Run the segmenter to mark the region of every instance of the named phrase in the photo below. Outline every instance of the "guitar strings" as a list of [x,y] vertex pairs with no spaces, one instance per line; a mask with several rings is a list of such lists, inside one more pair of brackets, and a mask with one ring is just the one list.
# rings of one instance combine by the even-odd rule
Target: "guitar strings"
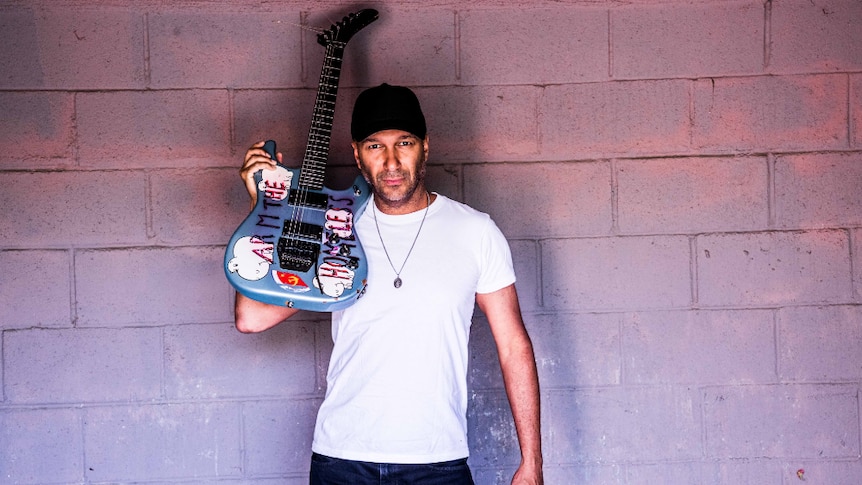
[[[316,99],[320,101],[315,103],[312,126],[310,130],[308,143],[309,151],[305,158],[312,158],[314,154],[312,150],[320,147],[320,140],[314,139],[320,128],[320,120],[325,116],[323,104],[324,98],[322,91],[325,85],[329,86],[334,72],[341,70],[336,66],[332,65],[331,61],[335,59],[334,52],[336,46],[331,43],[326,46],[325,58],[329,62],[325,62],[321,72],[321,78],[318,86]],[[304,169],[300,175],[300,181],[295,199],[295,204],[292,209],[291,219],[286,230],[288,237],[298,239],[301,235],[301,229],[305,214],[305,209],[307,205],[309,192],[308,184],[301,183],[303,178],[309,177],[306,169],[310,167],[303,167]],[[317,173],[320,167],[314,166],[314,176],[323,177]],[[328,116],[334,120],[334,108]],[[326,123],[331,131],[332,122]],[[337,85],[333,85],[333,89],[337,89]],[[330,143],[327,138],[326,143]]]

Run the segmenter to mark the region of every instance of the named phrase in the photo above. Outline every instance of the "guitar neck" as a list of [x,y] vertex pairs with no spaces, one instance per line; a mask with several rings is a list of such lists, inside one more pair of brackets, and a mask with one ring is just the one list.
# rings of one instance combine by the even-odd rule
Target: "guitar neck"
[[326,52],[323,66],[321,71],[310,130],[298,182],[301,187],[313,190],[319,190],[323,188],[326,164],[328,159],[337,93],[344,53],[345,43],[333,42],[326,46]]

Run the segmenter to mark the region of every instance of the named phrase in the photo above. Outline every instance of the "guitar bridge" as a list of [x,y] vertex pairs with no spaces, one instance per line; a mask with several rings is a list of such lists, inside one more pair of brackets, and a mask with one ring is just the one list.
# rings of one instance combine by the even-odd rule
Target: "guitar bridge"
[[281,237],[278,242],[277,249],[278,257],[280,266],[286,270],[302,272],[308,272],[313,266],[320,251],[320,245],[311,242]]
[[280,266],[286,270],[305,272],[309,271],[314,264],[320,251],[324,231],[322,226],[298,221],[285,220],[283,224],[282,237],[279,238],[277,249]]

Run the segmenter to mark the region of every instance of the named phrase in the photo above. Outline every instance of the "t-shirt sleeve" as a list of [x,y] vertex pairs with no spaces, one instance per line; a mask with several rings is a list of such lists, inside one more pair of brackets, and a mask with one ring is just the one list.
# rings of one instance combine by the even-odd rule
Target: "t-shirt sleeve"
[[491,293],[511,285],[516,281],[509,244],[505,237],[491,218],[487,217],[485,229],[482,233],[482,238],[480,248],[481,267],[479,280],[477,286],[477,293]]

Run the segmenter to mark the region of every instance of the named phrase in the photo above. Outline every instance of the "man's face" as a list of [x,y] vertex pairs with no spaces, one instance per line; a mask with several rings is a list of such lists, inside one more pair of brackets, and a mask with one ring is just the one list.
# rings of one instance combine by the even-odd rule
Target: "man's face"
[[360,142],[353,142],[354,154],[359,168],[366,179],[373,187],[375,196],[384,207],[397,208],[406,207],[420,199],[424,204],[425,194],[417,194],[417,190],[422,187],[425,175],[428,149],[427,137],[423,140],[406,131],[392,129],[376,132]]

